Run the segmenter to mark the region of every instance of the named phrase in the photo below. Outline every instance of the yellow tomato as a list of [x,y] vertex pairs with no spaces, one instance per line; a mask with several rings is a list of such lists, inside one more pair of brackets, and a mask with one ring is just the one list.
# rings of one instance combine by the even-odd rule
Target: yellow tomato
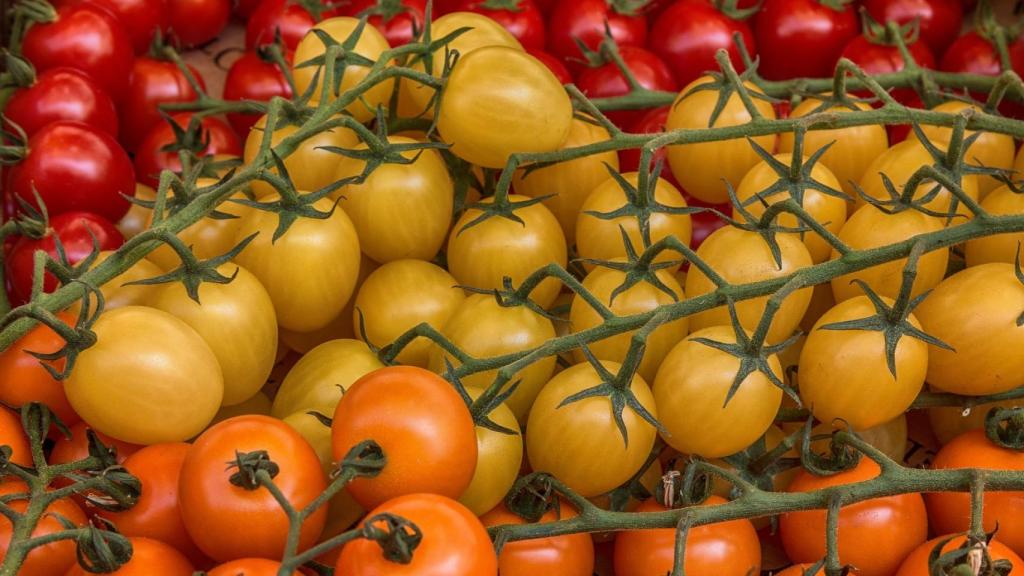
[[[116,225],[119,231],[123,234],[126,239],[130,239],[147,229],[150,222],[150,209],[140,205],[132,203],[127,213],[120,219]],[[146,201],[153,201],[156,196],[156,191],[152,188],[144,184],[137,182],[135,187],[134,198]]]
[[368,373],[384,366],[376,356],[361,340],[339,339],[323,343],[302,356],[288,372],[275,396],[271,414],[281,419],[295,412],[317,411],[331,417],[343,394],[356,380]]
[[1024,400],[1017,399],[981,404],[967,409],[959,407],[934,407],[927,410],[930,423],[936,438],[943,445],[965,432],[984,427],[988,412],[993,408],[1014,408],[1024,405]]
[[261,391],[243,402],[228,406],[222,405],[208,426],[210,426],[233,417],[247,415],[270,415],[271,407],[271,399],[263,392]]
[[[128,285],[128,283],[157,277],[165,273],[160,267],[144,257],[120,274],[101,286],[100,290],[104,297],[104,310],[107,311],[126,306],[135,305],[146,305],[151,294],[158,289],[158,286],[148,285]],[[98,265],[115,256],[116,251],[101,251],[98,256],[94,265]],[[71,309],[77,312],[80,308],[80,302],[76,302]]]
[[[477,444],[477,465],[470,484],[458,500],[470,509],[474,514],[481,515],[489,511],[502,501],[514,483],[521,468],[524,447],[519,425],[516,418],[505,403],[501,403],[487,415],[496,424],[515,432],[511,435],[481,426],[476,426]],[[474,401],[485,391],[481,388],[469,387],[465,390]]]
[[[1024,232],[992,235],[967,241],[965,257],[968,266],[974,266],[987,263],[998,262],[1015,263],[1020,244],[1024,242]],[[992,215],[1017,215],[1024,214],[1024,194],[1015,192],[1005,185],[994,190],[985,197],[981,204],[984,209]]]
[[[983,131],[979,137],[968,148],[963,158],[966,164],[1008,170],[1013,169],[1015,148],[1013,137],[1009,135]],[[952,135],[953,128],[925,124],[920,127],[929,141],[943,148],[947,148]],[[981,113],[981,107],[956,100],[951,100],[938,105],[931,110],[939,112],[958,113],[968,108]],[[991,176],[981,175],[977,177],[979,193],[982,199],[991,191],[1000,186],[1000,182]],[[965,130],[964,135],[965,139],[973,135],[975,131]],[[911,131],[910,138],[916,140],[916,134]]]

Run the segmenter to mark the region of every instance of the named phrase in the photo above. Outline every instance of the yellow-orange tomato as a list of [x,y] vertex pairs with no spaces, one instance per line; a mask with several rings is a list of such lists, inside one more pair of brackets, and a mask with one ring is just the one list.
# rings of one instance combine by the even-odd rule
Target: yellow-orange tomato
[[272,402],[265,392],[260,391],[248,399],[242,402],[228,406],[221,406],[209,424],[212,425],[236,416],[251,415],[270,415],[271,411]]
[[[487,416],[492,422],[514,433],[509,434],[478,425],[476,426],[477,446],[477,463],[472,480],[458,500],[477,515],[482,515],[496,506],[503,500],[515,481],[521,468],[524,446],[519,424],[515,416],[504,402],[496,406]],[[467,387],[466,390],[472,400],[477,400],[484,392],[483,388]]]
[[968,409],[957,407],[934,407],[927,410],[931,428],[937,440],[942,444],[946,444],[954,438],[965,432],[981,428],[985,425],[986,416],[991,409],[996,407],[1011,408],[1024,405],[1024,401],[1017,399],[981,404]]
[[318,411],[329,416],[334,410],[344,393],[355,381],[372,371],[384,366],[364,342],[350,339],[339,339],[326,342],[314,348],[300,358],[286,375],[274,398],[271,414],[281,419],[295,412]]
[[[142,258],[122,273],[100,286],[100,290],[104,297],[104,310],[110,310],[131,305],[145,305],[152,295],[159,287],[151,285],[129,284],[138,281],[157,277],[164,274],[164,270],[159,266],[146,258]],[[115,251],[101,251],[96,259],[94,266],[101,264],[111,257],[118,258]],[[76,312],[80,309],[80,302],[76,302],[71,309]]]
[[[132,203],[127,213],[117,222],[116,226],[126,239],[130,239],[143,231],[148,227],[150,218],[150,209],[138,204]],[[152,188],[144,184],[137,182],[135,187],[134,198],[138,200],[153,201],[156,196],[156,191]]]
[[[894,419],[869,428],[853,430],[857,435],[866,442],[877,448],[885,454],[898,462],[902,461],[906,452],[908,433],[906,414],[901,414]],[[848,424],[840,419],[832,422],[821,422],[815,425],[812,430],[812,436],[830,435],[834,431],[840,429],[845,430],[849,429]],[[829,452],[830,441],[826,439],[812,441],[812,450],[825,455]],[[788,433],[803,429],[804,423],[793,422],[784,425],[784,430]]]
[[[1014,263],[1024,239],[1024,232],[991,235],[970,240],[966,243],[965,257],[968,266],[976,266],[982,264],[994,262],[1001,262]],[[1024,214],[1024,194],[1016,192],[1009,187],[1004,185],[992,191],[983,199],[981,206],[989,213],[995,216],[1004,215],[1017,215]]]
[[[1005,170],[1013,169],[1015,148],[1013,137],[1009,135],[982,131],[980,135],[967,149],[963,157],[965,164]],[[952,137],[953,128],[924,124],[921,128],[927,139],[937,146],[946,149]],[[981,107],[954,99],[935,106],[932,110],[937,112],[958,113],[968,108],[981,113]],[[988,193],[1000,186],[999,181],[988,175],[979,175],[977,178],[980,197],[984,198]],[[965,140],[977,132],[965,129],[964,136]],[[916,133],[911,132],[910,138],[916,140]]]

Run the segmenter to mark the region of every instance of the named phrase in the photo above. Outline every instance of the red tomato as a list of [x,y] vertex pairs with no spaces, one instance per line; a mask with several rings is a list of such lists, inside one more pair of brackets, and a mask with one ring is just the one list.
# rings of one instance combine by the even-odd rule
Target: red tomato
[[166,18],[164,0],[66,0],[53,3],[55,7],[88,3],[95,3],[106,7],[122,24],[130,39],[136,54],[144,54],[149,50],[156,32],[163,29]]
[[[31,295],[34,267],[34,253],[38,250],[43,250],[56,259],[58,255],[55,242],[59,238],[69,263],[76,264],[93,252],[93,235],[100,250],[114,250],[123,244],[124,238],[113,224],[99,216],[85,212],[67,212],[54,217],[49,221],[49,227],[42,239],[20,238],[11,250],[5,264],[14,299],[26,303]],[[47,272],[44,284],[44,292],[51,292],[58,287],[58,280],[51,274]]]
[[[194,572],[194,566],[181,553],[167,544],[153,539],[137,537],[129,537],[133,552],[129,561],[113,572],[106,573],[110,576],[192,576]],[[74,565],[65,576],[91,576],[91,573],[78,565]]]
[[217,37],[225,28],[230,17],[231,9],[231,0],[166,0],[167,20],[167,27],[166,31],[170,37],[176,40],[184,47],[191,47],[203,44]]
[[109,95],[85,73],[72,68],[61,67],[48,70],[39,75],[33,85],[15,90],[4,111],[7,120],[21,127],[29,137],[48,124],[60,121],[75,121],[87,124],[116,138],[118,134],[118,124],[117,111]]
[[[869,74],[874,75],[898,72],[904,68],[904,61],[897,46],[873,41],[862,34],[850,41],[843,50],[842,57],[849,59]],[[906,44],[908,49],[918,65],[927,68],[936,68],[935,59],[927,44],[921,41]],[[912,88],[892,89],[892,96],[902,103],[911,102],[916,96],[916,92]],[[864,90],[856,94],[865,97],[871,96],[870,91]]]
[[[71,407],[64,392],[63,383],[53,378],[37,359],[27,352],[48,353],[58,352],[64,345],[64,340],[50,328],[44,325],[38,325],[0,354],[0,402],[16,409],[30,402],[39,402],[47,406],[64,424],[70,426],[81,420]],[[73,322],[74,318],[69,312],[62,312],[57,316],[66,322]],[[50,364],[59,371],[64,368],[64,360],[60,359]]]
[[[995,47],[990,41],[976,31],[970,31],[955,40],[942,57],[940,67],[942,71],[997,76],[1002,72],[1000,58]],[[1008,48],[1012,69],[1019,74],[1024,73],[1024,41],[1019,40],[1010,44]],[[1019,118],[1024,112],[1024,107],[1020,103],[1004,100],[999,107],[1001,113]],[[972,93],[971,97],[983,103],[989,96],[985,93]]]
[[70,67],[83,71],[95,80],[115,102],[119,102],[127,90],[133,57],[131,41],[123,25],[109,12],[103,8],[92,4],[81,4],[61,8],[53,22],[34,24],[26,33],[22,47],[23,54],[35,67],[38,73],[57,67]]
[[[499,573],[503,576],[534,576],[540,574],[556,574],[560,576],[591,576],[594,572],[594,544],[590,534],[579,533],[510,542],[506,543],[499,556]],[[480,517],[481,522],[488,527],[503,525],[514,525],[525,524],[526,520],[509,510],[505,504],[502,503]],[[570,518],[577,515],[567,504],[563,503],[560,516],[552,509],[542,516],[540,522],[551,522],[556,520]]]
[[[153,127],[165,121],[158,108],[159,104],[194,101],[198,96],[188,83],[184,74],[174,62],[139,56],[134,62],[127,96],[123,100],[120,110],[121,132],[121,141],[127,151],[134,152],[144,138]],[[205,84],[197,70],[190,66],[190,70],[205,91]]]
[[[174,130],[168,122],[162,122],[153,127],[139,145],[135,158],[135,170],[139,181],[154,188],[158,186],[160,172],[166,169],[178,171],[182,168],[177,152],[165,151],[162,148],[175,142]],[[238,137],[226,122],[215,117],[207,116],[201,119],[201,129],[204,134],[203,140],[209,143],[201,155],[206,156],[221,154],[241,156],[242,148]],[[173,115],[171,119],[183,128],[188,128],[193,113],[184,112]]]
[[41,129],[29,139],[27,155],[11,169],[8,175],[9,190],[31,204],[35,204],[35,192],[39,194],[51,217],[67,212],[80,211],[92,212],[116,223],[127,211],[130,205],[124,196],[133,196],[135,188],[135,176],[130,159],[113,137],[87,125],[75,122],[55,122]]
[[506,0],[495,2],[495,0],[462,0],[457,10],[474,12],[487,16],[500,24],[507,30],[526,48],[543,49],[545,44],[545,22],[542,14],[533,0]]
[[620,13],[607,0],[558,0],[548,21],[547,40],[547,47],[550,52],[564,61],[572,71],[579,70],[583,56],[576,43],[577,38],[590,50],[596,50],[604,38],[606,24],[620,49],[624,46],[644,47],[647,40],[647,17],[640,13]]
[[261,0],[238,0],[234,5],[234,13],[241,21],[247,21],[258,6]]
[[917,19],[920,26],[920,37],[931,49],[936,54],[942,54],[958,35],[962,26],[962,14],[959,0],[864,0],[863,5],[871,17],[878,22],[894,21],[899,24],[905,24]]
[[249,19],[246,26],[245,43],[246,50],[252,50],[261,45],[273,44],[278,32],[284,45],[288,50],[294,50],[305,35],[316,23],[315,18],[299,3],[293,3],[286,0],[261,0],[259,4]]
[[[67,570],[76,564],[76,546],[74,540],[66,539],[52,542],[34,549],[28,553],[18,573],[33,576],[63,576]],[[87,520],[80,508],[68,497],[51,503],[30,536],[39,537],[61,531],[65,529],[56,515],[62,516],[76,526],[84,526]],[[13,526],[6,516],[0,515],[0,563],[2,563],[13,536]],[[19,480],[0,481],[0,497],[21,493],[26,493],[30,490],[25,483]],[[7,501],[8,506],[16,512],[23,513],[27,510],[29,503],[26,499]]]
[[539,60],[552,71],[562,84],[572,83],[573,79],[567,67],[558,59],[544,50],[532,48],[526,48],[527,52]]
[[651,31],[650,49],[669,65],[679,86],[687,85],[701,76],[708,70],[719,71],[719,66],[715,59],[715,53],[720,49],[726,49],[734,67],[741,72],[744,68],[739,49],[733,38],[734,33],[740,32],[749,55],[757,54],[756,40],[747,23],[729,17],[713,6],[706,0],[677,0],[656,18]]
[[844,6],[837,10],[818,0],[767,0],[757,15],[755,27],[760,63],[758,70],[768,80],[781,80],[799,77],[828,77],[832,75],[837,61],[845,45],[859,33],[857,12],[852,6]]
[[[414,34],[422,33],[426,7],[426,0],[352,0],[343,6],[339,10],[339,14],[359,17],[364,14],[368,15],[368,23],[382,32],[390,45],[394,47],[406,44],[414,38]],[[448,12],[440,12],[436,2],[433,14],[435,18]]]
[[[666,106],[648,110],[625,127],[627,132],[635,134],[650,134],[664,132],[670,108]],[[619,157],[620,165],[618,170],[622,173],[635,172],[639,171],[639,165],[641,157],[641,152],[639,148],[619,150]],[[663,166],[660,176],[673,184],[677,188],[681,188],[668,167],[664,146],[655,151],[651,159],[651,168],[660,160]]]
[[[266,102],[277,96],[292,98],[292,91],[282,72],[275,63],[265,60],[256,52],[247,52],[233,63],[226,76],[223,94],[224,100],[235,101],[248,100]],[[229,122],[240,138],[248,135],[250,129],[261,115],[257,113],[251,114],[234,113],[227,116]]]
[[[619,51],[623,61],[641,86],[650,90],[670,91],[675,92],[678,88],[671,72],[663,61],[653,53],[641,48],[630,46],[621,46]],[[595,68],[587,68],[578,74],[577,85],[584,94],[591,98],[601,98],[619,96],[628,94],[630,89],[625,77],[614,62],[609,62]],[[606,112],[606,116],[618,125],[628,125],[644,115],[643,111],[628,110]]]

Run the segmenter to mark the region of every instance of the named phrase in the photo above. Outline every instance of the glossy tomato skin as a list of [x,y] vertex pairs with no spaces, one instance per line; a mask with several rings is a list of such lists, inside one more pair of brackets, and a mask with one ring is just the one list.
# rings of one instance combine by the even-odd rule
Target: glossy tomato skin
[[863,5],[869,15],[877,22],[894,21],[899,24],[907,24],[915,19],[919,21],[921,39],[928,45],[935,54],[942,54],[958,35],[961,29],[963,14],[958,0],[864,0]]
[[[179,504],[185,526],[193,540],[204,553],[215,560],[224,561],[245,557],[280,558],[284,550],[288,531],[287,516],[269,491],[264,488],[250,490],[230,483],[229,478],[237,469],[225,467],[225,462],[234,462],[236,455],[264,449],[280,469],[273,481],[295,509],[304,508],[326,488],[327,482],[314,449],[300,434],[281,421],[267,416],[250,415],[231,418],[211,427],[201,434],[187,453],[181,468],[179,488]],[[299,550],[305,549],[312,545],[320,535],[326,519],[326,508],[320,508],[305,519],[300,531]]]
[[[134,61],[128,92],[120,108],[121,142],[129,152],[135,151],[146,136],[155,126],[164,122],[158,106],[167,103],[187,102],[195,100],[198,96],[188,82],[184,74],[173,61],[145,57],[139,57]],[[202,77],[197,70],[190,66],[190,71],[205,91],[205,84]]]
[[[929,562],[931,554],[942,541],[949,540],[942,548],[942,553],[948,553],[965,544],[966,537],[962,535],[955,536],[946,534],[928,541],[920,545],[909,554],[900,566],[894,576],[930,576]],[[1024,571],[1024,560],[1010,548],[999,540],[994,539],[988,542],[988,553],[991,560],[1008,560],[1013,567],[1007,576],[1020,576]]]
[[[281,563],[273,560],[258,558],[244,558],[230,561],[219,565],[207,572],[207,576],[278,576]],[[296,575],[300,573],[296,572],[292,573]]]
[[55,7],[59,8],[69,5],[88,3],[94,3],[103,6],[113,13],[123,26],[129,37],[136,55],[144,54],[149,50],[156,32],[164,28],[166,17],[164,0],[65,0],[53,2]]
[[178,41],[184,47],[194,47],[205,43],[217,37],[225,28],[230,17],[231,7],[231,0],[166,0],[167,20],[167,32],[170,37]]
[[564,61],[571,70],[578,69],[583,56],[576,43],[577,38],[590,50],[596,50],[604,38],[606,24],[620,49],[624,46],[644,46],[647,41],[647,20],[646,15],[618,13],[607,0],[558,0],[548,21],[547,46],[550,52]]
[[[859,33],[858,20],[855,9],[849,5],[836,10],[817,0],[767,0],[757,15],[755,25],[760,61],[759,72],[767,79],[780,80],[798,77],[830,77],[845,45]],[[794,54],[794,50],[799,50],[799,58]]]
[[[422,33],[424,26],[426,0],[400,0],[401,11],[385,20],[379,12],[385,10],[388,0],[353,0],[337,8],[340,14],[350,16],[359,17],[364,14],[368,15],[368,23],[381,31],[391,46],[396,47],[406,44],[414,38],[414,33]],[[438,10],[438,1],[434,7],[433,14],[435,18],[444,13]],[[434,35],[435,40],[441,36]]]
[[[45,404],[66,425],[71,426],[80,420],[68,402],[61,382],[53,377],[29,351],[46,354],[56,352],[64,346],[64,340],[50,328],[44,325],[38,325],[0,354],[0,402],[15,409],[31,402],[39,402]],[[74,316],[65,311],[57,315],[65,322],[74,322]],[[63,370],[65,363],[64,358],[50,363],[58,371]]]
[[[873,42],[861,34],[853,39],[842,49],[842,57],[847,58],[862,68],[867,74],[876,75],[897,72],[903,69],[905,64],[902,56],[897,46]],[[925,68],[933,69],[937,66],[935,57],[931,50],[925,42],[919,40],[906,45],[908,50],[918,65]],[[903,88],[890,91],[894,98],[903,103],[909,103],[916,94],[913,89]],[[859,91],[858,95],[866,97],[872,96],[869,90]]]
[[718,49],[726,49],[732,64],[739,71],[743,71],[744,67],[739,49],[733,39],[735,33],[740,33],[748,53],[755,56],[758,52],[755,39],[750,27],[746,22],[729,18],[706,0],[677,0],[655,18],[651,31],[649,45],[650,49],[669,65],[678,85],[683,87],[710,70],[718,72],[719,68],[714,56]]
[[563,84],[573,83],[573,78],[567,67],[559,59],[542,49],[530,48],[526,48],[527,52],[545,65],[556,77]]
[[117,463],[122,463],[131,455],[139,450],[141,446],[121,441],[110,437],[94,429],[86,422],[78,422],[70,427],[71,437],[62,435],[57,439],[51,452],[49,462],[55,464],[74,462],[89,457],[88,446],[88,430],[92,430],[103,445],[115,451]]
[[129,157],[112,137],[87,125],[75,122],[55,122],[38,131],[28,142],[28,153],[8,174],[8,190],[34,205],[37,191],[51,217],[67,212],[82,211],[92,212],[115,223],[128,211],[129,203],[122,195],[131,196],[135,189],[135,174]]
[[[658,91],[676,91],[678,87],[667,65],[655,54],[645,49],[632,46],[619,47],[619,52],[626,66],[634,75],[640,85],[646,89]],[[626,95],[631,91],[627,80],[614,62],[610,62],[595,68],[587,68],[581,71],[577,78],[577,85],[584,94],[591,98],[603,98]],[[619,126],[625,126],[634,122],[643,115],[643,111],[620,111],[608,111],[605,115]]]
[[[594,544],[590,534],[578,533],[506,543],[498,557],[499,565],[499,573],[503,576],[534,576],[538,574],[557,574],[561,576],[591,576],[594,572]],[[525,519],[510,511],[504,503],[500,503],[495,508],[480,516],[481,521],[486,527],[505,525],[519,525],[528,523]],[[560,514],[551,509],[540,518],[539,523],[569,519],[577,514],[564,502],[560,508]]]
[[533,0],[518,0],[515,9],[497,8],[488,8],[486,0],[462,0],[458,10],[475,12],[487,16],[500,24],[514,36],[522,45],[526,49],[543,49],[545,45],[545,23],[543,15]]
[[338,574],[349,576],[449,576],[456,574],[463,576],[492,576],[497,573],[498,563],[492,544],[482,523],[464,506],[446,497],[432,494],[411,494],[391,499],[368,513],[368,519],[386,512],[410,521],[422,531],[423,536],[409,564],[400,564],[385,559],[381,547],[375,542],[364,539],[355,540],[346,545],[340,554],[335,568]]
[[[972,30],[957,38],[943,55],[940,62],[940,69],[944,71],[997,76],[1002,72],[1000,58],[994,44],[976,31]],[[1010,67],[1019,74],[1024,70],[1024,43],[1018,40],[1009,45]],[[1019,103],[1005,100],[998,106],[1001,113],[1019,118],[1024,109]],[[987,93],[977,93],[972,92],[971,97],[983,103],[987,97]]]
[[[233,63],[226,76],[223,95],[225,100],[234,101],[248,100],[266,102],[277,96],[288,99],[293,96],[291,88],[279,67],[274,63],[266,61],[255,52],[247,52]],[[233,113],[226,116],[239,138],[244,138],[260,117],[258,113],[251,114]]]
[[[180,552],[169,545],[154,539],[138,537],[129,537],[133,552],[130,560],[114,572],[108,573],[112,576],[191,576],[195,569],[191,562]],[[92,574],[76,564],[65,576],[88,576]]]
[[[177,172],[181,170],[181,162],[177,152],[162,150],[166,146],[175,143],[174,129],[169,122],[160,122],[153,126],[146,134],[139,144],[135,157],[135,172],[139,181],[154,188],[158,187],[160,171],[167,170]],[[243,149],[237,135],[225,121],[212,116],[202,117],[201,126],[204,141],[208,142],[207,146],[200,156],[226,155],[241,156]],[[188,128],[193,114],[185,112],[173,115],[171,119],[184,129]]]
[[[482,515],[502,502],[515,482],[522,467],[524,447],[521,429],[514,414],[505,403],[500,403],[487,414],[491,421],[513,432],[509,434],[492,430],[483,426],[476,426],[478,456],[476,468],[470,484],[460,497],[459,502],[468,507],[474,514]],[[484,388],[466,387],[467,394],[475,401],[484,393]]]
[[[665,131],[668,117],[671,107],[665,106],[646,110],[631,123],[624,128],[627,132],[635,134],[651,134]],[[620,172],[638,172],[641,158],[641,150],[637,148],[619,150],[618,154]],[[651,168],[659,161],[663,162],[660,177],[665,179],[678,188],[680,187],[668,166],[665,148],[659,148],[651,155]]]
[[245,46],[247,50],[253,50],[260,46],[275,43],[275,35],[279,33],[284,46],[288,50],[294,50],[305,34],[316,25],[316,19],[299,3],[290,3],[285,0],[261,0],[258,6],[247,21],[245,37]]
[[[113,224],[103,218],[87,212],[67,212],[54,217],[50,221],[46,236],[37,240],[26,237],[20,238],[11,250],[5,263],[12,290],[12,295],[20,301],[27,301],[31,294],[33,279],[34,253],[38,250],[44,250],[54,259],[58,258],[56,243],[59,238],[69,262],[75,264],[86,258],[93,250],[93,236],[101,250],[112,250],[121,246],[125,240]],[[57,278],[47,272],[44,291],[51,292],[58,287]]]
[[57,11],[57,19],[52,22],[35,24],[26,33],[22,47],[23,56],[32,63],[38,73],[56,67],[70,66],[87,74],[99,84],[115,102],[120,102],[126,91],[134,55],[131,41],[123,25],[112,14],[102,7],[90,4],[81,4],[66,7]]
[[28,437],[24,432],[19,413],[0,405],[0,446],[5,446],[11,448],[10,463],[27,468],[33,467],[33,459]]
[[[71,568],[76,565],[76,545],[73,539],[62,539],[31,550],[27,555],[18,573],[35,576],[62,576]],[[59,515],[77,526],[86,526],[87,518],[80,508],[69,498],[63,498],[50,504],[32,532],[31,537],[39,537],[61,531],[65,529],[58,517]],[[5,515],[0,520],[0,563],[4,560],[13,536],[13,525]],[[0,497],[7,497],[14,494],[27,494],[30,488],[21,480],[5,479],[0,485]],[[10,500],[4,502],[15,512],[24,514],[30,504],[27,499]]]
[[49,123],[61,121],[77,121],[102,131],[116,138],[119,127],[117,113],[112,99],[97,83],[84,73],[73,68],[59,67],[43,71],[32,85],[15,91],[3,111],[8,121],[19,126],[30,137]]

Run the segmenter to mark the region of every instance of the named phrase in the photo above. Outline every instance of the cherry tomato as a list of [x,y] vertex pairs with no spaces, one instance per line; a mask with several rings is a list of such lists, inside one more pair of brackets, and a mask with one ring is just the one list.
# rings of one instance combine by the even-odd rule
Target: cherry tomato
[[[181,168],[181,161],[177,151],[168,151],[163,148],[176,143],[174,130],[169,122],[160,122],[152,127],[139,144],[135,157],[135,171],[140,181],[154,188],[158,186],[160,173],[164,170],[179,172]],[[207,147],[200,152],[200,156],[228,155],[241,156],[242,147],[235,133],[225,121],[211,116],[204,116],[200,122],[203,141],[207,142]],[[170,119],[184,129],[188,129],[193,116],[191,113],[177,113]]]
[[309,30],[315,26],[316,20],[301,3],[290,3],[285,0],[261,0],[257,7],[247,21],[245,37],[245,46],[247,50],[253,50],[262,45],[273,44],[278,33],[286,50],[295,50],[299,43]]
[[[81,420],[68,403],[64,392],[63,383],[55,379],[30,352],[46,354],[57,352],[65,345],[65,341],[50,328],[44,325],[37,325],[0,354],[0,403],[17,409],[30,402],[39,402],[46,405],[64,424],[70,426]],[[63,370],[65,363],[64,358],[48,363],[59,372]],[[57,315],[63,321],[73,323],[75,319],[71,314],[64,312]]]
[[[855,8],[840,4],[838,8],[815,0],[768,0],[762,6],[754,23],[760,64],[758,70],[766,79],[781,80],[799,77],[809,77],[818,78],[831,76],[845,45],[859,33],[858,19]],[[800,57],[794,57],[793,49],[799,47]]]
[[[514,432],[510,434],[478,425],[476,427],[478,459],[472,480],[458,500],[476,515],[482,515],[501,503],[516,480],[522,465],[524,448],[521,430],[515,416],[505,403],[499,403],[487,416],[492,422]],[[484,388],[467,387],[466,391],[474,401],[484,393]]]
[[[115,451],[117,461],[122,464],[130,455],[139,450],[141,446],[118,440],[94,429],[87,422],[79,422],[69,427],[70,437],[62,435],[58,437],[50,454],[49,463],[52,465],[79,461],[89,456],[87,430],[92,430],[103,445]],[[54,483],[60,486],[61,480]]]
[[[627,132],[635,134],[652,134],[664,132],[670,110],[669,106],[645,110],[642,115],[635,119],[633,123],[625,127]],[[641,152],[640,148],[631,148],[618,151],[618,156],[621,172],[637,172],[640,168]],[[662,147],[655,150],[651,156],[651,167],[661,160],[663,165],[660,177],[665,179],[678,188],[678,183],[668,167],[666,153],[666,149]]]
[[33,460],[28,437],[24,432],[19,414],[0,405],[0,446],[5,446],[11,449],[9,461],[14,464],[28,468],[33,467]]
[[[935,538],[924,543],[916,548],[908,555],[900,566],[894,576],[930,576],[929,564],[931,555],[940,542],[946,539],[950,540],[942,548],[943,553],[950,552],[965,544],[966,537],[962,535],[954,536],[948,535]],[[998,540],[991,540],[986,547],[991,560],[1009,560],[1013,567],[1007,576],[1019,576],[1023,572],[1024,560],[1011,549]]]
[[544,50],[535,48],[527,48],[526,51],[549,68],[549,69],[563,85],[573,82],[573,78],[567,67],[560,60]]
[[[45,544],[29,551],[18,573],[35,576],[63,576],[71,568],[76,565],[76,545],[73,539],[62,539]],[[77,526],[85,526],[87,522],[86,516],[70,498],[62,498],[49,505],[31,534],[34,539],[65,530],[57,515]],[[11,542],[14,537],[12,524],[8,516],[0,516],[0,563],[4,560]],[[29,494],[29,486],[20,480],[6,479],[0,482],[0,496],[6,497],[16,494]],[[29,501],[25,498],[10,500],[4,499],[5,504],[16,513],[24,514],[29,506]]]
[[997,402],[979,404],[969,409],[958,407],[935,407],[927,409],[931,429],[940,445],[944,445],[960,435],[968,431],[983,428],[988,412],[993,408],[999,407],[1006,408],[1012,408],[1021,404],[1021,400],[1014,399]]
[[583,56],[576,42],[580,40],[589,50],[596,50],[605,36],[607,26],[618,47],[629,46],[643,47],[647,42],[647,17],[637,10],[629,11],[605,0],[558,0],[548,20],[547,45],[550,52],[564,61],[570,69],[579,68]]
[[97,83],[84,73],[73,68],[57,67],[42,72],[31,86],[20,88],[13,93],[4,110],[7,121],[19,126],[30,137],[48,124],[61,121],[74,121],[87,124],[116,138],[118,134],[118,123],[117,112],[110,97]]
[[[138,57],[134,62],[129,87],[120,109],[121,141],[128,151],[136,151],[145,137],[154,127],[166,123],[158,107],[162,104],[195,101],[198,96],[186,79],[185,75],[174,62],[146,57]],[[201,75],[195,68],[189,66],[190,71],[201,87],[205,90],[205,84]]]
[[58,8],[70,5],[88,3],[98,4],[109,10],[122,24],[130,39],[136,55],[142,55],[150,49],[156,32],[164,28],[166,17],[164,0],[65,0],[52,3]]
[[543,15],[533,0],[504,0],[496,2],[492,0],[462,0],[457,10],[473,12],[487,16],[500,24],[514,36],[525,49],[543,49],[545,45],[545,23]]
[[[132,547],[131,559],[114,572],[108,573],[112,576],[192,576],[195,570],[191,562],[180,552],[169,545],[157,540],[140,537],[128,537]],[[90,576],[90,572],[76,564],[64,576]]]
[[[905,62],[897,45],[872,40],[863,34],[850,40],[842,50],[842,57],[847,58],[859,66],[868,74],[877,75],[898,72],[904,69]],[[912,42],[906,42],[906,47],[916,63],[922,67],[932,69],[936,68],[936,59],[928,45],[922,39]],[[901,103],[911,103],[916,95],[915,90],[908,88],[898,88],[890,91],[894,98]],[[856,91],[857,96],[866,97],[874,97],[870,90]]]
[[[256,52],[246,52],[232,64],[225,79],[223,98],[229,101],[251,101],[266,102],[277,96],[288,99],[293,96],[291,88],[287,82],[283,73],[277,65],[264,59]],[[252,126],[261,118],[259,114],[232,113],[227,115],[228,121],[239,136],[247,136]]]
[[[1020,249],[1020,245],[1024,240],[1024,234],[1018,233],[1007,233],[987,236],[967,241],[965,250],[967,266],[975,266],[986,263],[997,262],[1014,263]],[[981,205],[984,210],[993,215],[1007,215],[1024,213],[1024,195],[1017,193],[1007,186],[1001,186],[990,193],[982,200]]]
[[755,56],[758,52],[753,33],[746,22],[731,18],[705,0],[676,0],[655,18],[651,29],[649,47],[670,67],[678,85],[688,85],[709,70],[720,70],[714,54],[720,49],[727,50],[732,65],[739,71],[743,71],[744,67],[738,46],[733,39],[734,33],[740,33],[748,53]]
[[[668,66],[655,53],[633,46],[624,46],[618,49],[624,64],[633,74],[639,85],[648,90],[674,92],[679,88]],[[632,89],[616,63],[609,62],[597,67],[584,69],[577,75],[577,85],[584,94],[591,98],[604,98],[627,95]],[[643,111],[607,111],[606,116],[619,126],[627,126],[633,123],[643,115]]]
[[[221,564],[207,572],[207,576],[278,576],[281,563],[276,561],[259,558],[246,558],[235,560]],[[298,575],[298,572],[293,572],[292,575]]]
[[921,40],[927,44],[935,54],[943,54],[960,32],[962,25],[962,11],[958,0],[864,0],[863,5],[869,15],[877,22],[893,21],[899,24],[905,24],[917,20],[919,26]]
[[[498,558],[499,572],[502,576],[532,576],[538,574],[557,574],[561,576],[592,576],[594,572],[594,542],[588,533],[578,533],[505,543]],[[518,525],[528,523],[523,518],[511,512],[503,502],[479,518],[486,527],[504,525]],[[572,517],[576,515],[567,505],[562,507],[560,516],[555,510],[550,510],[544,514],[538,522],[543,523]]]
[[[338,9],[342,15],[360,17],[364,15],[368,15],[368,23],[381,31],[391,46],[396,47],[409,43],[423,31],[426,5],[426,0],[400,0],[396,2],[389,0],[354,0]],[[433,15],[441,14],[435,5]],[[434,34],[435,39],[441,37]]]
[[345,390],[361,377],[384,366],[373,352],[362,342],[350,339],[337,339],[320,344],[302,356],[288,372],[274,398],[272,413],[275,417],[283,418],[296,412],[314,410],[330,416],[334,411]]
[[225,28],[230,17],[231,5],[230,0],[166,0],[167,26],[166,31],[170,37],[184,47],[188,48],[204,44],[217,37]]

